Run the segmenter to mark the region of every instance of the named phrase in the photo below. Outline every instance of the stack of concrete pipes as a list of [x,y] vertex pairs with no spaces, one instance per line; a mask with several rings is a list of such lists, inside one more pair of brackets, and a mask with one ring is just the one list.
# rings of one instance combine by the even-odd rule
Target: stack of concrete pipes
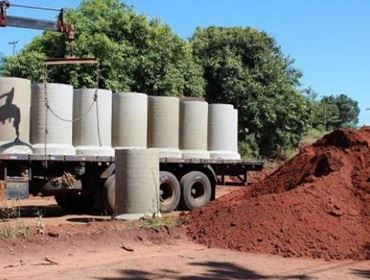
[[176,97],[150,96],[140,93],[126,93],[112,94],[110,90],[94,89],[73,89],[71,85],[49,83],[45,84],[31,84],[29,80],[3,77],[0,80],[0,152],[4,153],[56,155],[114,156],[114,149],[151,149],[157,151],[160,157],[189,159],[189,158],[212,159],[240,159],[237,149],[237,125],[238,113],[231,104],[209,104],[203,101],[182,99]]

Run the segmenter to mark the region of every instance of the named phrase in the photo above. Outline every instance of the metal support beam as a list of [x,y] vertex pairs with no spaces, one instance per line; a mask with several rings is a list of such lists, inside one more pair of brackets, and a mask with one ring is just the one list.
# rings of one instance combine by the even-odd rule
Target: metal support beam
[[57,24],[53,21],[43,20],[28,18],[12,16],[7,16],[6,23],[7,26],[25,28],[41,30],[55,31],[59,31],[58,30]]
[[66,58],[49,59],[44,62],[44,63],[46,66],[53,65],[57,65],[76,64],[99,64],[99,60],[98,60],[95,58],[88,58],[72,57],[68,57]]

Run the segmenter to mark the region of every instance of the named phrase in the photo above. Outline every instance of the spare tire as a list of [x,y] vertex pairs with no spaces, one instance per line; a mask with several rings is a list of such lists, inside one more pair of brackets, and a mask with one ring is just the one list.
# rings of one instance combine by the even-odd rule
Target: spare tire
[[183,193],[183,201],[188,210],[201,207],[210,201],[212,193],[212,189],[210,181],[208,177],[203,173],[199,171],[191,171],[183,176],[180,181],[182,187]]
[[163,212],[170,212],[177,209],[178,206],[180,201],[181,195],[181,191],[180,184],[178,180],[175,175],[170,172],[166,171],[160,171],[160,211]]

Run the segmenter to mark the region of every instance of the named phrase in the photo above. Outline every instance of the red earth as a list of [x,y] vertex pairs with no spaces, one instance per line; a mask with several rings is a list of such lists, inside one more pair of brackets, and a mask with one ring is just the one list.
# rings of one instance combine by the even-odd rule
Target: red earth
[[287,257],[292,256],[332,259],[353,259],[357,260],[370,259],[370,127],[364,127],[359,130],[348,129],[335,131],[325,136],[311,146],[303,147],[297,155],[264,179],[254,184],[251,188],[237,190],[203,207],[183,216],[184,225],[190,238],[209,247],[229,248],[241,251],[275,254]]

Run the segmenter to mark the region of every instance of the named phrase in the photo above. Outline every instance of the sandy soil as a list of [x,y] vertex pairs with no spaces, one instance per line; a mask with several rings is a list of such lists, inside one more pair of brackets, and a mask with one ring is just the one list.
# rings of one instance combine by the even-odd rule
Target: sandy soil
[[[147,241],[138,242],[123,240],[105,240],[104,245],[102,240],[87,243],[77,241],[72,245],[61,247],[48,246],[31,250],[32,246],[16,253],[1,254],[0,267],[0,279],[138,279],[368,279],[370,275],[370,262],[339,261],[333,262],[327,262],[320,260],[288,258],[266,255],[251,254],[221,249],[211,249],[183,240],[176,240],[170,239],[157,244]],[[122,249],[122,242],[126,249]]]
[[[245,253],[222,249],[212,249],[190,242],[181,229],[164,227],[160,229],[119,221],[110,221],[110,217],[92,213],[88,215],[67,214],[60,209],[52,198],[30,198],[19,203],[22,218],[5,222],[0,222],[0,226],[22,222],[30,227],[30,235],[24,238],[10,239],[0,239],[0,279],[142,279],[370,279],[370,262],[340,261],[327,261],[299,258],[285,258],[269,255]],[[45,228],[45,235],[34,234],[39,214],[43,215],[41,221]],[[225,194],[237,187],[228,187],[218,189],[218,196]],[[180,214],[175,212],[171,217]]]

